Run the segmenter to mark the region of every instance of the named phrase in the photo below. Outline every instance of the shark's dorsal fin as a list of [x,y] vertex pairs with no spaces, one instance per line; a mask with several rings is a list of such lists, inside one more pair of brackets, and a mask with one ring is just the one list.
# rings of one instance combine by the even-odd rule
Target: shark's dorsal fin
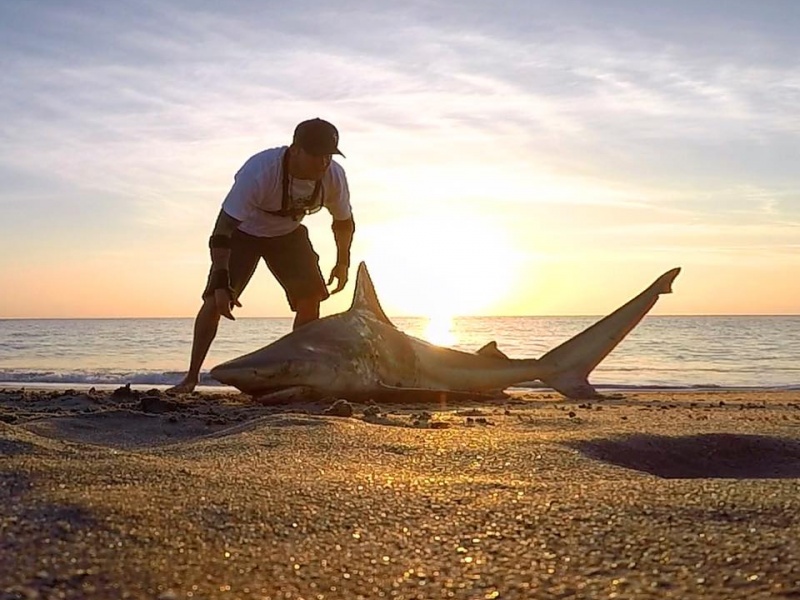
[[476,354],[489,357],[498,358],[508,359],[508,356],[501,351],[497,346],[496,341],[491,341],[476,351]]
[[381,306],[365,263],[363,261],[358,265],[353,301],[350,310],[356,310],[367,311],[371,313],[379,320],[394,327],[393,323],[389,319],[384,312]]

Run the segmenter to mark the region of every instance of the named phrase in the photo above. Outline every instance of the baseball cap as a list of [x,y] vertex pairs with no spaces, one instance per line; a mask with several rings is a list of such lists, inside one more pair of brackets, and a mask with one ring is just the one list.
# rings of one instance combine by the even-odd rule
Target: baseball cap
[[317,156],[332,154],[344,155],[338,148],[339,136],[338,131],[335,126],[329,122],[319,118],[316,118],[299,123],[295,129],[294,136],[294,142],[301,148],[308,153]]

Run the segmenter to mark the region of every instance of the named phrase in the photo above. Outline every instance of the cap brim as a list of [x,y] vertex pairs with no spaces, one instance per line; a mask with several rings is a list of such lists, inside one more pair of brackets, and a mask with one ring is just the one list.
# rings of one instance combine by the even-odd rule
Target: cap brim
[[320,156],[331,155],[335,154],[346,158],[346,156],[337,148],[332,151],[325,149],[313,148],[309,148],[303,147],[304,151],[314,156]]

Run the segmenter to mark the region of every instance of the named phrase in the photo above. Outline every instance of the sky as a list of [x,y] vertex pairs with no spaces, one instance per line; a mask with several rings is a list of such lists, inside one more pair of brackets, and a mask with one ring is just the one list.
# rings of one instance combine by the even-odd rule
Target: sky
[[[4,0],[0,12],[0,318],[121,317],[193,317],[197,312],[209,265],[208,236],[236,171],[252,153],[289,143],[296,123],[317,116],[338,126],[357,229],[352,252],[353,267],[365,260],[388,315],[598,315],[610,312],[672,267],[682,267],[672,295],[663,297],[652,314],[800,314],[800,4],[794,0],[739,1],[537,0],[407,0],[401,3],[246,0],[170,0],[113,2],[80,0]],[[262,264],[241,299],[240,316],[289,316],[283,292]],[[305,219],[326,276],[336,260],[329,215],[323,211]],[[323,315],[346,309],[352,297],[353,278],[344,291],[322,304]]]

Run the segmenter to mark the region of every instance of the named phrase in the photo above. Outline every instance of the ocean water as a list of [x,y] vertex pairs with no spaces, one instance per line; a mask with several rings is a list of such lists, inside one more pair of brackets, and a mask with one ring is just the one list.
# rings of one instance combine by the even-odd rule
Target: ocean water
[[[800,388],[800,316],[648,316],[595,370],[589,380],[600,388],[796,388]],[[178,382],[188,363],[194,319],[167,318],[156,319],[0,319],[0,387],[40,386],[101,387],[125,385],[164,387]],[[458,317],[448,322],[432,322],[424,318],[394,318],[396,326],[410,335],[471,352],[493,339],[511,358],[538,357],[596,321],[598,317]],[[261,347],[290,332],[291,322],[289,318],[241,318],[233,322],[224,320],[204,366],[204,374],[213,365]],[[217,385],[206,375],[201,380],[201,387]]]

